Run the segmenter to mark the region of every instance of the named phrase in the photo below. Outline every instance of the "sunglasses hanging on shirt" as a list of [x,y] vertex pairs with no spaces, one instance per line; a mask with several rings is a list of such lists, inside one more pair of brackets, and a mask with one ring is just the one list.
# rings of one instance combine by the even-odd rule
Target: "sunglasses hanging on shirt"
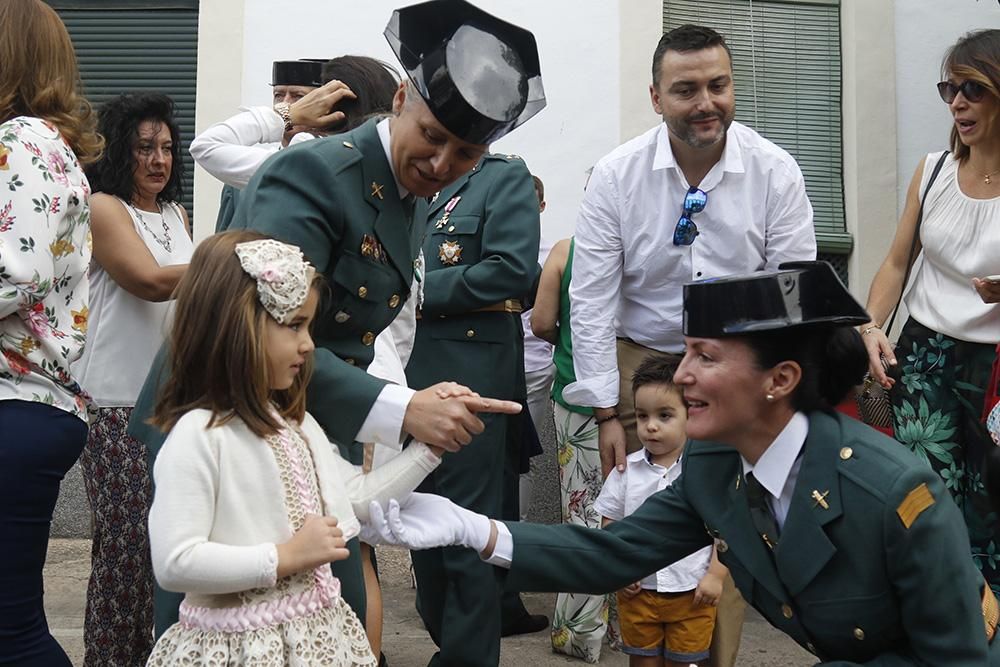
[[677,246],[690,246],[699,234],[697,226],[693,219],[693,215],[704,210],[707,203],[707,193],[696,187],[691,186],[685,196],[682,214],[677,223],[673,235],[673,244]]
[[937,84],[937,89],[942,100],[947,104],[951,104],[960,91],[967,101],[975,103],[980,101],[986,93],[986,87],[976,81],[966,80],[960,84],[956,84],[949,81],[942,81]]

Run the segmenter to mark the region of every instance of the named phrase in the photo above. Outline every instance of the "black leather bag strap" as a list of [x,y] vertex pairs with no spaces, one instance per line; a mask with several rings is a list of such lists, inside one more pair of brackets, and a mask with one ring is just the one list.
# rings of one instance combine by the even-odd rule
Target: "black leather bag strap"
[[915,259],[914,254],[919,236],[920,228],[922,220],[925,201],[931,186],[937,177],[943,165],[949,154],[949,150],[945,150],[935,165],[928,180],[921,198],[916,224],[908,256],[908,261],[901,288],[899,297],[887,325],[884,330],[885,335],[888,336],[892,328],[901,303],[910,274],[911,269]]

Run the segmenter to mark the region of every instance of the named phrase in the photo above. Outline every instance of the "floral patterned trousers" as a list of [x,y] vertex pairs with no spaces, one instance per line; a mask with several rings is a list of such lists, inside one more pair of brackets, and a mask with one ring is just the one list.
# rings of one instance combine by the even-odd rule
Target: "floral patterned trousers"
[[972,558],[995,592],[1000,592],[1000,553],[995,537],[997,518],[990,507],[983,481],[983,460],[992,442],[981,420],[985,392],[996,351],[996,345],[965,342],[937,332],[909,318],[904,327],[896,349],[896,357],[902,374],[890,393],[893,405],[895,438],[940,474],[965,520],[970,537]]
[[[562,516],[563,522],[599,529],[602,521],[593,506],[603,484],[598,446],[598,428],[592,416],[572,412],[555,402],[554,411]],[[612,648],[621,648],[614,595],[592,595],[560,593],[557,597],[553,618],[551,637],[553,651],[577,657],[589,663],[597,663],[600,658],[601,645],[606,636]]]
[[86,490],[93,514],[92,570],[88,586],[84,631],[86,667],[114,665],[131,666],[145,664],[153,645],[153,581],[148,534],[148,513],[153,494],[145,446],[125,433],[132,407],[99,408],[97,417],[91,421],[87,444],[80,459]]

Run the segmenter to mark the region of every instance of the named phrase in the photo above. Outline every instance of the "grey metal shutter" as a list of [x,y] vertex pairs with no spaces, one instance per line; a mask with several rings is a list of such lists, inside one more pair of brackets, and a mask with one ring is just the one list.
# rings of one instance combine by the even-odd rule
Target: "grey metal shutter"
[[118,0],[114,2],[58,0],[49,2],[59,13],[68,30],[75,47],[86,96],[95,107],[117,94],[133,91],[154,91],[168,95],[174,100],[181,133],[181,153],[185,169],[182,202],[193,220],[193,163],[187,148],[194,135],[197,56],[198,0],[183,0],[164,2]]
[[737,104],[737,118],[786,150],[798,161],[806,180],[808,194],[815,211],[816,234],[820,253],[846,270],[846,256],[852,248],[852,236],[846,232],[843,200],[840,29],[839,0],[666,0],[663,4],[664,29],[668,30],[686,23],[705,25],[722,32],[732,51]]

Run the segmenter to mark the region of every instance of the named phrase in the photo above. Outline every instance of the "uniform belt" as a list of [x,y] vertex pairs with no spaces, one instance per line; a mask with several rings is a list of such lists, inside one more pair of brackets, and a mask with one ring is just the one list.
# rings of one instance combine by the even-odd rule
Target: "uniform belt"
[[[474,313],[483,312],[496,312],[521,313],[523,309],[521,302],[517,299],[507,299],[503,301],[469,311]],[[421,311],[416,311],[416,319],[422,319]]]
[[984,587],[982,597],[982,611],[986,635],[988,643],[992,641],[996,632],[998,621],[1000,621],[1000,606],[988,583],[984,583]]

